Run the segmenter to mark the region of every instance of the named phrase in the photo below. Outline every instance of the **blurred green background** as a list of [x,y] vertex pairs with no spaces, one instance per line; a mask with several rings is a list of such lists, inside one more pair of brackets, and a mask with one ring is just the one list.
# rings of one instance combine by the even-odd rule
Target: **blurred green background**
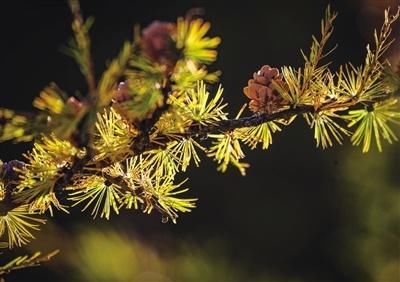
[[[320,282],[400,282],[400,145],[386,146],[383,153],[372,152],[365,155],[348,143],[326,150],[316,149],[311,132],[300,119],[274,137],[274,145],[267,151],[247,151],[247,160],[251,165],[247,177],[241,177],[238,171],[231,169],[225,174],[217,173],[214,163],[205,158],[200,168],[193,167],[183,176],[188,176],[192,195],[200,199],[196,210],[180,217],[177,224],[162,224],[159,216],[126,211],[108,221],[99,219],[92,220],[88,213],[81,214],[77,207],[71,215],[59,214],[46,225],[28,249],[32,251],[60,249],[61,253],[44,267],[28,269],[10,274],[6,281],[129,281],[148,282],[193,281]],[[101,74],[106,62],[116,55],[124,39],[131,38],[133,24],[140,23],[143,27],[155,20],[173,21],[193,7],[204,7],[206,19],[212,23],[212,34],[222,37],[218,62],[211,68],[223,70],[221,80],[231,112],[236,112],[246,100],[242,90],[253,72],[265,64],[277,67],[284,65],[300,66],[302,62],[299,49],[308,50],[312,34],[318,34],[320,20],[329,1],[248,1],[236,3],[232,1],[87,1],[81,0],[85,16],[93,15],[95,19],[92,35],[97,74]],[[28,111],[32,109],[31,101],[51,80],[70,93],[84,89],[84,81],[73,61],[60,53],[59,48],[71,37],[70,26],[71,16],[65,1],[53,0],[16,1],[2,2],[1,32],[2,76],[1,106]],[[340,45],[331,57],[333,68],[348,61],[362,64],[366,44],[371,38],[373,27],[381,24],[384,4],[399,2],[373,0],[363,1],[336,0],[331,2],[333,9],[339,12],[331,45]],[[18,158],[30,145],[1,144],[1,158],[5,161]],[[9,256],[8,252],[0,258],[5,261]],[[390,55],[396,59],[395,47]]]

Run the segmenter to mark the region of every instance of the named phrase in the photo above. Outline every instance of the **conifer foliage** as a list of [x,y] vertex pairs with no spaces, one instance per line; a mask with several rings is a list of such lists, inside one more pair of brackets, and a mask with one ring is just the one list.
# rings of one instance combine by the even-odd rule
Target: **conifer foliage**
[[[188,168],[192,164],[199,166],[202,158],[207,157],[214,159],[220,171],[225,172],[231,164],[244,175],[249,165],[243,161],[245,154],[243,147],[268,149],[272,142],[272,135],[287,126],[297,117],[303,117],[313,132],[317,147],[326,148],[343,142],[344,138],[350,138],[353,145],[360,145],[363,152],[368,152],[373,142],[381,151],[384,142],[392,143],[397,140],[394,127],[400,123],[399,89],[400,84],[398,75],[384,59],[384,53],[393,41],[390,36],[392,24],[398,19],[400,10],[393,12],[385,11],[383,26],[375,32],[375,41],[367,47],[365,62],[360,66],[347,64],[334,71],[320,61],[332,51],[324,51],[333,30],[333,22],[337,15],[328,8],[322,21],[320,38],[313,37],[309,54],[302,53],[305,62],[303,67],[297,68],[286,66],[279,69],[266,65],[256,72],[243,91],[249,100],[250,116],[242,117],[246,109],[242,108],[233,119],[227,113],[222,86],[209,87],[218,81],[219,72],[210,72],[207,66],[216,60],[220,38],[207,36],[211,24],[200,19],[178,18],[176,23],[154,22],[141,31],[137,30],[132,41],[124,43],[119,54],[108,66],[97,82],[95,78],[89,33],[93,21],[82,17],[78,1],[71,0],[70,4],[74,19],[72,25],[74,36],[64,51],[76,61],[87,83],[87,96],[78,98],[70,95],[54,83],[45,88],[33,102],[37,112],[29,115],[6,109],[0,109],[0,141],[33,142],[33,148],[23,156],[23,160],[2,163],[0,189],[0,233],[7,248],[19,247],[29,242],[48,216],[52,216],[58,211],[69,213],[75,205],[97,217],[109,219],[123,209],[138,210],[148,214],[155,210],[160,213],[163,222],[171,221],[175,224],[180,213],[188,212],[195,208],[197,199],[185,196],[190,182],[176,182],[175,176]],[[35,264],[34,258],[25,257],[17,262],[28,265]],[[17,267],[14,261],[4,269]]]

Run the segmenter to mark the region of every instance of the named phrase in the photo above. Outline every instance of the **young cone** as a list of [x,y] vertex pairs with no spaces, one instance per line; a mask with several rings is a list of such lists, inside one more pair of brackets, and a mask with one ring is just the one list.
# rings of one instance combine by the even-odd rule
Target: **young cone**
[[254,112],[259,112],[272,113],[280,109],[285,102],[281,95],[279,93],[274,87],[272,82],[278,83],[279,85],[284,86],[285,84],[277,68],[272,68],[268,65],[264,65],[258,72],[254,73],[253,78],[248,81],[248,86],[243,89],[244,93],[251,101],[249,104],[249,108]]

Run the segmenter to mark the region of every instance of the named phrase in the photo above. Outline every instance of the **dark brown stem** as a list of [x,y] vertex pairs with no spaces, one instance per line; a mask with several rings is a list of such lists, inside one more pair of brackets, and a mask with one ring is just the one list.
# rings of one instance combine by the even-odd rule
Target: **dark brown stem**
[[162,106],[158,107],[153,113],[151,117],[140,122],[138,126],[140,133],[135,139],[132,145],[131,149],[135,154],[139,154],[147,150],[147,147],[150,143],[149,136],[154,126],[160,118],[162,114],[168,110],[169,106],[167,103],[168,97],[171,91],[171,85],[168,79],[166,85],[162,88],[163,102]]
[[215,134],[227,132],[240,128],[256,126],[262,124],[266,122],[275,120],[280,119],[288,119],[295,115],[304,113],[309,112],[314,112],[314,107],[307,105],[302,105],[295,108],[290,108],[282,111],[269,114],[265,113],[261,114],[256,114],[252,116],[235,119],[222,120],[210,125],[203,126],[196,124],[191,126],[186,132],[182,134],[185,137],[206,137],[207,134]]
[[[183,133],[178,133],[174,136],[180,136],[184,138],[206,138],[208,134],[215,134],[226,133],[236,129],[248,127],[257,126],[270,121],[279,120],[288,120],[292,117],[300,114],[309,113],[313,114],[321,111],[328,110],[325,108],[333,102],[328,102],[316,108],[312,105],[300,105],[283,110],[278,112],[255,114],[251,116],[235,119],[231,119],[223,120],[206,125],[202,125],[197,123],[193,124]],[[349,105],[346,111],[372,107],[377,102],[381,102],[391,97],[391,95],[376,98],[374,101],[367,101],[360,102],[350,99]],[[157,136],[157,143],[151,143],[148,139],[148,142],[140,145],[144,148],[136,153],[142,153],[145,151],[162,148],[170,141],[170,137],[160,135],[162,136]],[[337,111],[343,111],[343,103],[334,106],[340,110]]]
[[56,181],[53,189],[56,194],[57,197],[61,199],[65,199],[66,198],[65,187],[67,187],[72,184],[73,184],[73,176],[82,171],[87,164],[92,158],[93,154],[91,150],[88,150],[88,151],[85,156],[81,159],[80,159],[76,157],[74,161],[73,162],[71,167],[64,167],[60,172],[61,176]]

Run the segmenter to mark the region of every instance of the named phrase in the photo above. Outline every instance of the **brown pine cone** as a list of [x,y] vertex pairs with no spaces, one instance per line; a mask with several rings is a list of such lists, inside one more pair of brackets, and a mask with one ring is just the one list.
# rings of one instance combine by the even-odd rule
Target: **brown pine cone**
[[74,97],[72,96],[68,98],[66,103],[68,107],[72,110],[74,114],[77,114],[81,112],[84,108],[84,103],[83,103]]
[[279,93],[273,86],[272,81],[277,83],[284,87],[285,83],[282,78],[277,68],[272,68],[268,65],[264,65],[257,73],[254,73],[253,78],[248,81],[248,86],[243,89],[244,93],[247,97],[251,99],[249,106],[250,110],[254,112],[259,112],[272,113],[280,109],[285,103],[285,101]]
[[26,164],[22,162],[17,160],[11,160],[11,161],[4,163],[0,169],[2,178],[8,181],[13,180],[17,180],[19,179],[17,171],[14,169],[22,169],[25,165]]
[[176,28],[175,24],[167,22],[154,21],[147,27],[143,31],[141,41],[141,46],[144,53],[147,57],[153,61],[166,66],[169,67],[175,63],[176,57],[174,53],[174,47],[173,37],[176,32]]
[[114,90],[113,93],[112,99],[113,103],[121,103],[126,101],[130,99],[133,96],[130,94],[130,90],[126,82],[120,82],[118,85],[117,89]]

